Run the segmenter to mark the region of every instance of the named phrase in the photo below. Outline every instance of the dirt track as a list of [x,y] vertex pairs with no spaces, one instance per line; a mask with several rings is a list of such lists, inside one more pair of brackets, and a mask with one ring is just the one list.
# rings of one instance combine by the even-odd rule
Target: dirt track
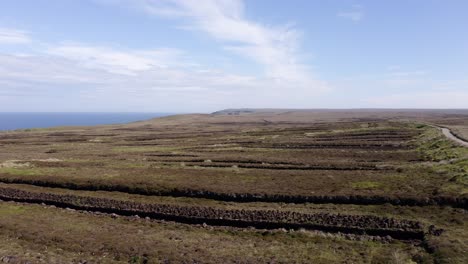
[[440,127],[442,131],[443,134],[449,139],[463,146],[468,147],[468,142],[454,135],[449,129],[444,127]]

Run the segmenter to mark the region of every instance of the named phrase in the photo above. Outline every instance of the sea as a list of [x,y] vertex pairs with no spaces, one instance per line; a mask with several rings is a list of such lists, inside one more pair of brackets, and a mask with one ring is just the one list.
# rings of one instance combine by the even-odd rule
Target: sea
[[131,122],[146,120],[158,117],[173,115],[170,113],[89,113],[91,112],[83,113],[28,113],[24,112],[18,113],[10,113],[0,112],[0,131],[24,129],[43,128],[62,126],[87,126],[98,125],[119,124],[123,124]]

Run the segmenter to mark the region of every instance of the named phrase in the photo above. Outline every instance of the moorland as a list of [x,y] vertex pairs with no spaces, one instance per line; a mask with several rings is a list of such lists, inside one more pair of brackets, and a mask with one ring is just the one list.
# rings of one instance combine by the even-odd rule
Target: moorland
[[176,115],[127,124],[89,127],[61,127],[0,132],[0,260],[9,263],[339,263],[468,263],[468,148],[445,135],[441,129],[448,129],[453,136],[465,142],[468,138],[468,110],[304,110],[258,109],[229,109],[209,114]]

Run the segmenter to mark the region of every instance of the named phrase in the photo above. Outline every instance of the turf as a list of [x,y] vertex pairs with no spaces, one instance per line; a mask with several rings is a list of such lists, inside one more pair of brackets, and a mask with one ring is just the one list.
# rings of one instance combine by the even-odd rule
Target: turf
[[[468,238],[466,208],[468,197],[468,150],[446,139],[432,124],[454,127],[454,131],[463,131],[468,117],[460,114],[420,113],[338,113],[289,112],[285,113],[267,113],[196,115],[180,115],[124,125],[92,127],[44,129],[0,133],[0,189],[15,190],[12,195],[3,197],[24,203],[0,202],[2,240],[0,253],[13,261],[52,262],[104,262],[162,263],[166,262],[303,263],[464,263],[468,260],[466,251]],[[383,237],[352,233],[335,232],[305,223],[304,228],[283,230],[280,225],[268,230],[254,223],[266,211],[271,212],[270,222],[289,223],[294,220],[280,217],[299,214],[314,215],[328,214],[367,219],[382,217],[388,221],[415,221],[420,223],[424,236],[413,241],[404,241],[397,237]],[[171,208],[171,219],[149,214],[150,219],[110,215],[98,212],[124,212],[116,209],[115,204],[143,209],[135,213],[148,213],[145,208]],[[181,207],[218,210],[219,215],[177,213]],[[229,220],[220,213],[238,212],[239,218]],[[248,221],[252,228],[236,227],[236,221]],[[193,220],[197,217],[204,217],[208,225]],[[100,209],[93,213],[88,211],[90,204]],[[178,221],[183,214],[192,221]],[[68,203],[50,203],[54,198]],[[66,210],[67,206],[80,210]],[[391,227],[377,226],[381,230]],[[341,218],[332,217],[332,222]],[[224,224],[211,226],[215,222]]]

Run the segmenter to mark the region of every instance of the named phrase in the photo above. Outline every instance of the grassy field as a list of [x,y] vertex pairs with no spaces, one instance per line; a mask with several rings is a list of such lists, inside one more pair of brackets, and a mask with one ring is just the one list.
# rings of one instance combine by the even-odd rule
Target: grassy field
[[0,228],[3,241],[0,247],[0,256],[11,262],[61,263],[65,262],[112,263],[435,263],[468,263],[468,232],[466,211],[468,204],[468,149],[457,145],[444,137],[438,129],[427,125],[431,123],[452,128],[454,132],[467,129],[468,115],[431,113],[381,113],[297,112],[232,114],[228,112],[211,115],[179,115],[125,125],[110,126],[43,129],[0,133]]

